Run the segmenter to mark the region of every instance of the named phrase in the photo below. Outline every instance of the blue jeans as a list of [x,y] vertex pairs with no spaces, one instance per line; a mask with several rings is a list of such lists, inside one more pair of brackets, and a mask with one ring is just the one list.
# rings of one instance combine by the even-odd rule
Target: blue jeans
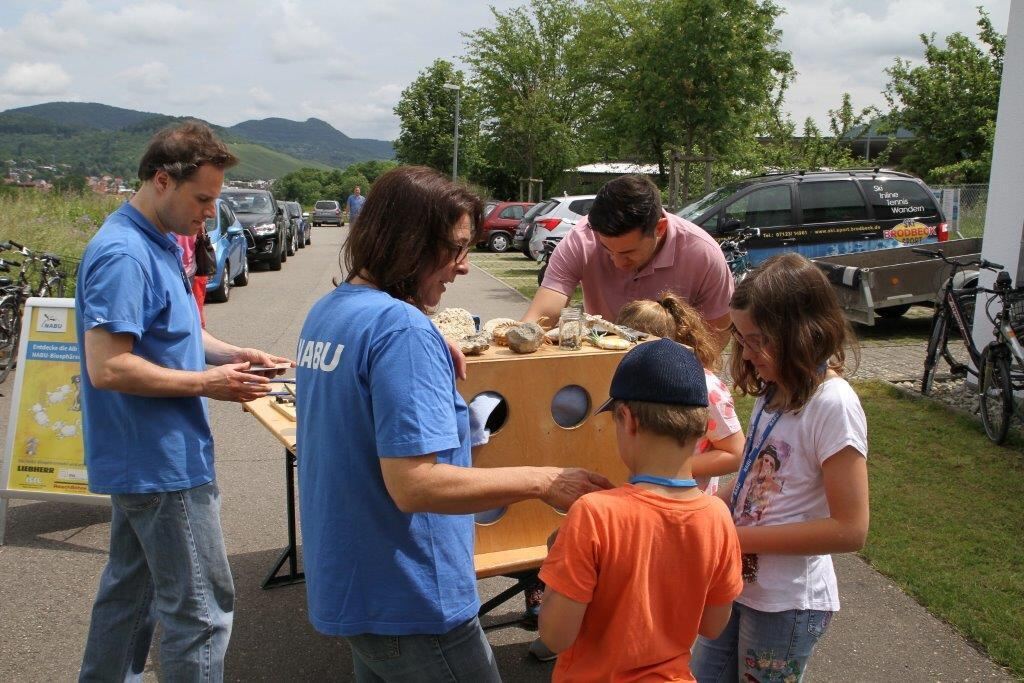
[[165,493],[111,495],[112,513],[109,560],[99,581],[79,681],[140,681],[157,621],[163,626],[160,654],[162,679],[173,681],[222,681],[224,670],[224,658],[232,625],[234,588],[220,524],[220,500],[217,485],[213,482],[192,489]]
[[792,610],[780,612],[763,612],[735,603],[730,620],[720,636],[714,640],[698,637],[691,659],[691,670],[698,683],[734,683],[738,681],[763,683],[775,681],[788,683],[801,680],[814,647],[827,628],[834,612],[813,610]]
[[422,635],[390,636],[367,634],[345,637],[352,649],[355,678],[358,683],[444,682],[501,683],[493,653],[478,620],[474,618],[442,635]]

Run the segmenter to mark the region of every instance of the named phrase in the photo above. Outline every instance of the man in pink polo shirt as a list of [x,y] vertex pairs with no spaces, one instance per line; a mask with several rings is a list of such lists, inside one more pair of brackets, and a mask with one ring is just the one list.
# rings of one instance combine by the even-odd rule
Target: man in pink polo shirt
[[729,303],[733,289],[733,281],[720,247],[712,237],[695,225],[662,209],[658,188],[644,176],[626,175],[608,182],[599,191],[589,214],[568,233],[551,256],[544,279],[523,319],[533,322],[543,317],[556,322],[578,284],[582,283],[585,311],[614,322],[622,306],[634,300],[655,299],[664,291],[671,291],[683,297],[702,314],[707,322],[719,331],[720,350],[729,338]]

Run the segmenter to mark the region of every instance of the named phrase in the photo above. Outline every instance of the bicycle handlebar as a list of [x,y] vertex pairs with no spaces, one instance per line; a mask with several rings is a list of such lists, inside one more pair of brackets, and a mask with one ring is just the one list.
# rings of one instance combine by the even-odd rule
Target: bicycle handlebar
[[976,260],[966,261],[955,261],[945,256],[941,249],[933,250],[918,248],[911,248],[911,252],[934,258],[938,258],[951,265],[975,265],[984,269],[994,271],[1005,270],[1003,265],[980,258]]

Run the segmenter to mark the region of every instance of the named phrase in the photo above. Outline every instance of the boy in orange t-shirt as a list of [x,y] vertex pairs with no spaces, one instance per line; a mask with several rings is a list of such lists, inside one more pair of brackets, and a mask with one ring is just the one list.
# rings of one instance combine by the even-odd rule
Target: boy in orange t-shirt
[[734,525],[723,501],[701,493],[692,477],[691,459],[706,430],[708,400],[703,368],[690,350],[675,342],[665,339],[642,344],[625,355],[613,377],[609,399],[599,411],[613,410],[620,456],[632,474],[628,485],[583,496],[570,509],[539,575],[547,586],[539,618],[540,639],[559,656],[553,681],[585,681],[694,680],[689,667],[690,649],[698,635],[716,638],[730,619],[732,601],[742,591],[741,554]]

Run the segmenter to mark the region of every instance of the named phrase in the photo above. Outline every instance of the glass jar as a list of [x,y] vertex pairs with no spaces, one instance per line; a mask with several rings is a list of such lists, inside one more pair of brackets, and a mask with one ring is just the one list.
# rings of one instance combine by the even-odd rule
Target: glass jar
[[581,309],[571,308],[563,308],[559,319],[559,348],[565,350],[576,350],[582,348],[584,321]]

